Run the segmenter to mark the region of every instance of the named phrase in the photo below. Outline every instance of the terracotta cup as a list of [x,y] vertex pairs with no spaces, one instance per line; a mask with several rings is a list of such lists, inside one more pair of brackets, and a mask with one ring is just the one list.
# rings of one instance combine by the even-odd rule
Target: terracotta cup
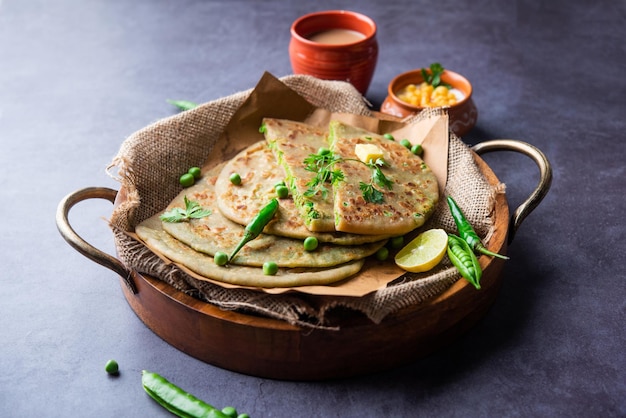
[[349,81],[363,96],[367,91],[375,71],[378,55],[378,45],[376,37],[377,29],[375,22],[371,18],[355,12],[342,10],[331,10],[307,14],[297,19],[292,25],[289,52],[292,67],[294,74],[304,74],[327,80]]

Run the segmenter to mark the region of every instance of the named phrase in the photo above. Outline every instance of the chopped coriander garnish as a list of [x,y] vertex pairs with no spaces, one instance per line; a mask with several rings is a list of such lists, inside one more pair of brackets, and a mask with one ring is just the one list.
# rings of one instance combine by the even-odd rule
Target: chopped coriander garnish
[[384,202],[384,197],[382,192],[373,187],[372,183],[368,184],[363,182],[359,182],[359,187],[366,202],[375,203],[379,204]]
[[316,172],[315,177],[307,184],[308,188],[303,195],[309,197],[313,196],[319,192],[324,199],[328,194],[327,182],[334,186],[345,178],[342,170],[332,168],[336,163],[341,162],[352,161],[364,164],[370,168],[372,172],[370,184],[361,182],[359,187],[366,202],[373,203],[384,203],[384,198],[383,193],[378,189],[373,186],[375,185],[381,189],[386,189],[391,190],[393,184],[384,174],[380,168],[386,165],[384,160],[380,158],[373,162],[364,162],[358,159],[347,159],[329,152],[310,154],[304,161],[306,171]]
[[311,154],[303,160],[307,171],[315,172],[316,176],[307,184],[308,188],[303,195],[309,197],[314,196],[319,191],[324,199],[328,196],[328,188],[324,185],[327,183],[334,185],[343,180],[344,176],[342,170],[333,169],[334,164],[342,160],[340,156],[335,155],[327,149],[322,149],[316,154]]
[[372,182],[381,188],[386,188],[384,189],[392,190],[393,184],[384,174],[380,167],[385,165],[384,161],[378,158],[375,163],[370,163],[366,164],[372,169]]
[[185,209],[176,207],[171,210],[164,213],[160,216],[160,219],[165,222],[174,223],[180,222],[187,221],[191,219],[197,219],[208,216],[213,212],[210,210],[204,209],[200,206],[198,202],[191,201],[184,195]]

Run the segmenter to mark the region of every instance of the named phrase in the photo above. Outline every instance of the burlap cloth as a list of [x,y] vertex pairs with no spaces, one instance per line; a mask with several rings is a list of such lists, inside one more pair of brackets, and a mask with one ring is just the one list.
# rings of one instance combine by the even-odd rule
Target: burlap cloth
[[[248,289],[229,289],[191,277],[172,264],[166,263],[142,244],[127,235],[140,222],[161,210],[180,192],[179,186],[174,182],[164,182],[164,178],[171,178],[173,173],[185,172],[190,165],[202,165],[233,115],[251,93],[252,89],[200,105],[195,109],[161,120],[134,133],[123,142],[117,155],[107,169],[108,173],[119,181],[126,198],[114,209],[110,222],[119,258],[129,269],[163,280],[177,289],[221,308],[272,317],[307,327],[327,327],[325,317],[332,308],[341,307],[361,312],[377,324],[386,316],[406,306],[422,303],[446,290],[459,278],[458,273],[445,258],[443,263],[434,273],[406,274],[386,287],[362,297],[329,297],[318,298],[296,293],[275,295]],[[475,164],[472,153],[460,139],[450,132],[448,171],[448,179],[445,189],[445,195],[453,195],[462,208],[473,208],[465,214],[482,238],[487,240],[493,231],[492,212],[494,208],[495,194],[503,191],[502,184],[495,188],[488,183]],[[332,111],[368,116],[374,115],[363,97],[349,83],[319,80],[311,77],[292,75],[279,79],[287,86],[302,96],[314,106]],[[446,201],[443,197],[425,228],[440,228],[453,232],[457,230],[448,210]],[[415,120],[427,115],[423,111]]]

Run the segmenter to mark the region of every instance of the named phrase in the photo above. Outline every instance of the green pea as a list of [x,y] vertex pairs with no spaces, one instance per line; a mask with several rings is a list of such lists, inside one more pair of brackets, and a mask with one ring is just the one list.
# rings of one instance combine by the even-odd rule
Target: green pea
[[237,418],[237,412],[235,408],[231,406],[227,406],[223,408],[221,412],[229,417],[236,418]]
[[117,374],[119,371],[119,367],[118,362],[112,359],[108,361],[105,366],[105,371],[109,374]]
[[239,174],[238,173],[234,173],[230,175],[229,179],[232,184],[236,185],[240,185],[241,183],[241,178]]
[[422,156],[423,152],[423,148],[421,144],[416,144],[411,147],[411,152],[416,155],[421,156]]
[[289,193],[289,189],[285,186],[284,185],[280,185],[275,187],[275,190],[277,194],[278,198],[279,198],[283,199],[288,197]]
[[383,137],[389,140],[394,141],[395,141],[395,139],[393,135],[389,133],[386,133],[382,136],[385,136]]
[[229,259],[229,255],[225,253],[220,251],[217,251],[214,255],[214,263],[219,266],[223,266],[227,264]]
[[184,187],[189,187],[195,184],[195,179],[193,175],[189,173],[186,173],[181,176],[179,180],[180,184]]
[[199,179],[201,176],[201,169],[198,167],[194,167],[196,166],[192,167],[188,170],[189,175],[190,174],[193,175],[194,179]]
[[402,139],[400,142],[400,144],[409,149],[410,149],[412,145],[408,139]]
[[323,155],[327,155],[331,153],[331,152],[328,148],[322,147],[321,146],[318,150],[317,154],[321,156]]
[[402,236],[397,236],[399,237],[394,237],[390,239],[389,244],[392,249],[398,249],[402,247],[404,243],[404,237]]
[[250,416],[248,414],[244,413],[240,414],[236,417],[239,418],[250,418]]
[[263,273],[266,275],[274,275],[276,274],[278,270],[278,266],[275,262],[271,261],[268,261],[263,264]]
[[317,248],[319,243],[317,238],[313,236],[309,236],[304,240],[303,245],[305,251],[313,251]]
[[386,260],[388,258],[389,254],[389,252],[388,248],[384,247],[382,247],[376,252],[375,256],[377,260],[382,261]]

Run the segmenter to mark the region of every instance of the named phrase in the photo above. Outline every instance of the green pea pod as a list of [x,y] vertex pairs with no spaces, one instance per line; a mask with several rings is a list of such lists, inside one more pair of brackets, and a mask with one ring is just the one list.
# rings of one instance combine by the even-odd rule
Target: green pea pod
[[274,197],[267,205],[262,208],[259,212],[245,228],[244,231],[244,235],[236,247],[230,255],[228,261],[230,262],[233,258],[246,243],[258,237],[266,226],[273,218],[279,206],[278,200]]
[[462,276],[473,285],[477,289],[481,289],[480,282],[482,274],[482,270],[478,261],[473,251],[467,242],[458,236],[452,234],[448,234],[448,244],[447,253],[450,260]]
[[477,251],[483,254],[504,259],[509,259],[509,257],[488,250],[482,243],[479,237],[468,220],[466,218],[464,214],[452,197],[448,196],[447,201],[453,218],[457,227],[460,237],[467,242],[474,251]]
[[179,417],[184,418],[227,418],[229,417],[213,406],[199,399],[175,385],[156,373],[149,372],[144,370],[142,373],[142,384],[145,391],[156,401],[167,410]]

